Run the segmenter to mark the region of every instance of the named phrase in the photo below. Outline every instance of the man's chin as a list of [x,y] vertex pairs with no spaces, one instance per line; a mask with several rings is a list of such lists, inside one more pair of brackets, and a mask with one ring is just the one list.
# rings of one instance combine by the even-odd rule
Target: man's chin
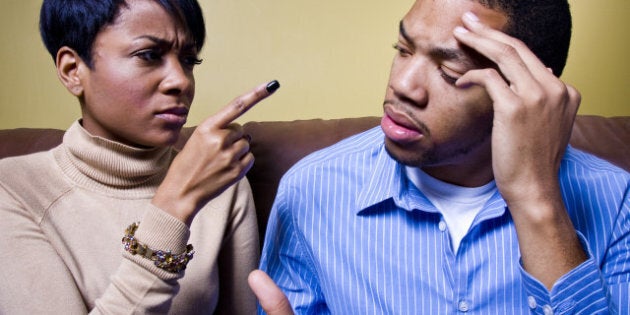
[[386,138],[385,141],[385,147],[386,151],[391,158],[404,165],[414,167],[422,167],[428,164],[427,154],[423,153],[418,150],[413,150],[408,148],[404,148],[400,146],[394,142]]

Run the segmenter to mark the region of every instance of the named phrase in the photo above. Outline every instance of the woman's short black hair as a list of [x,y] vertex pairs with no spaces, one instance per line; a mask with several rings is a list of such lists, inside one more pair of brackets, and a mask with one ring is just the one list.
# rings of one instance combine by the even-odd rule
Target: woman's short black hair
[[[44,0],[40,13],[40,32],[43,42],[54,60],[59,49],[64,46],[71,47],[90,67],[92,64],[92,46],[97,35],[104,27],[113,23],[123,6],[127,6],[126,0]],[[168,13],[185,26],[195,42],[196,50],[200,52],[205,40],[205,24],[201,8],[196,0],[153,0],[164,8]]]

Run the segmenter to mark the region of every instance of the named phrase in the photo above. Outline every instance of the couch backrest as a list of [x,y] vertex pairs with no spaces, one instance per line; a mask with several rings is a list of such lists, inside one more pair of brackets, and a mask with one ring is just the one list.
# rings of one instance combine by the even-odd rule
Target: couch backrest
[[[252,136],[251,149],[256,158],[254,165],[247,175],[251,185],[258,214],[260,233],[264,234],[267,220],[277,189],[280,178],[290,167],[307,154],[330,145],[344,138],[378,125],[381,118],[375,117],[362,117],[325,120],[321,119],[301,120],[282,122],[249,122],[243,125],[245,132]],[[630,116],[609,118],[579,115],[576,120],[570,143],[575,147],[594,154],[630,171]],[[46,150],[60,144],[64,131],[55,129],[39,129],[21,128],[0,130],[0,158]]]

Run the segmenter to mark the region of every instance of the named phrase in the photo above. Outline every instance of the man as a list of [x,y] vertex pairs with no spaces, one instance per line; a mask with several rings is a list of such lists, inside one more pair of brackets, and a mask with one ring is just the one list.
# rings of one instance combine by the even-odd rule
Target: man
[[[630,226],[629,173],[567,146],[580,95],[576,90],[558,79],[566,62],[571,26],[568,3],[556,0],[525,1],[519,0],[417,0],[402,21],[384,104],[382,125],[305,158],[286,174],[281,183],[269,222],[261,266],[285,293],[295,312],[306,314],[443,314],[461,312],[483,314],[556,313],[629,313],[630,263]],[[267,311],[289,305],[273,291],[264,291],[274,285],[259,272],[250,275],[250,283]]]

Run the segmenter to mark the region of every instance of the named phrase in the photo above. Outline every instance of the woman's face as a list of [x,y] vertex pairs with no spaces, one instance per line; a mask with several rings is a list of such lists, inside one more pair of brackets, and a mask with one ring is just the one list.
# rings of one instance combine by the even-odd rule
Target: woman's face
[[81,81],[82,92],[79,96],[82,107],[82,123],[84,128],[93,135],[139,147],[151,147],[171,145],[176,141],[185,122],[194,96],[194,83],[193,68],[198,62],[196,48],[187,29],[167,13],[159,4],[149,0],[130,0],[122,8],[114,23],[103,28],[96,37],[92,48],[93,62],[91,68],[81,62],[77,70]]

